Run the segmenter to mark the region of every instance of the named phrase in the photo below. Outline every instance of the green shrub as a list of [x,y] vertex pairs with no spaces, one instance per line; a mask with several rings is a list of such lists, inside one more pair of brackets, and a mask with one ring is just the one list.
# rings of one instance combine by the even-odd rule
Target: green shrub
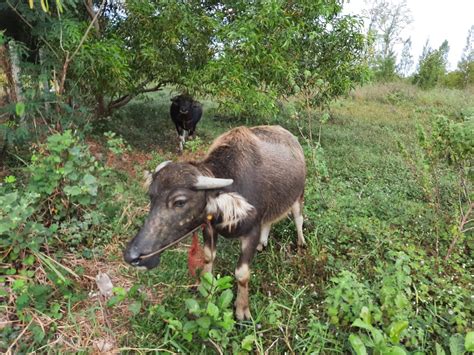
[[[163,322],[165,334],[163,340],[174,346],[176,350],[188,352],[192,349],[198,349],[201,342],[211,341],[224,350],[230,345],[230,335],[234,327],[235,322],[233,317],[232,302],[233,296],[232,289],[232,279],[230,276],[214,278],[210,273],[206,273],[201,278],[201,282],[198,288],[200,297],[193,298],[189,298],[184,301],[186,310],[184,313],[178,312],[174,313],[161,305],[152,306],[149,310],[149,317],[157,317]],[[251,350],[251,345],[244,344],[248,349],[246,350]]]
[[365,285],[358,281],[356,275],[343,269],[338,276],[331,279],[333,285],[326,293],[326,300],[327,314],[329,315],[331,323],[335,325],[339,325],[348,326],[358,318],[363,307],[367,305],[374,311],[374,316],[376,320],[380,320],[380,312],[375,306],[369,294],[368,289]]

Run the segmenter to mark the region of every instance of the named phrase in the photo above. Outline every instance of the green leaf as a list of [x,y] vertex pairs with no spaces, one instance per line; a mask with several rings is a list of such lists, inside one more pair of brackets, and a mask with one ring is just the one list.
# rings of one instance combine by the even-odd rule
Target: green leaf
[[199,303],[194,299],[186,299],[185,302],[187,308],[190,314],[196,314],[199,312],[200,308]]
[[232,287],[232,283],[233,279],[231,276],[224,276],[226,277],[222,277],[217,280],[217,288],[220,290],[224,290]]
[[228,289],[224,291],[223,291],[219,297],[218,300],[218,304],[220,309],[225,309],[229,307],[231,303],[233,298],[233,294],[232,290]]
[[369,324],[366,323],[360,319],[356,319],[352,324],[353,327],[356,327],[361,328],[367,330],[371,332],[374,328]]
[[181,321],[174,319],[168,319],[167,322],[168,322],[168,326],[172,329],[176,331],[181,331],[183,327]]
[[215,319],[217,319],[219,315],[219,309],[214,303],[210,302],[209,301],[206,311],[208,315]]
[[358,335],[352,333],[349,337],[349,341],[353,349],[357,355],[367,355],[367,351],[365,346],[364,344]]
[[207,296],[208,298],[209,293],[207,289],[203,284],[202,282],[198,287],[198,290],[201,295],[202,296],[206,298]]
[[210,329],[209,328],[211,324],[211,319],[209,317],[205,316],[206,317],[201,317],[196,320],[196,324],[197,323],[199,327],[206,329]]
[[469,352],[474,352],[474,332],[472,331],[470,332],[468,332],[465,338],[465,344],[464,342],[465,350]]
[[15,109],[16,115],[20,117],[24,115],[26,107],[24,103],[22,102],[17,102],[15,106]]
[[392,347],[387,351],[383,353],[385,354],[388,355],[407,355],[407,353],[403,348],[396,346]]
[[80,187],[78,186],[65,186],[64,188],[64,192],[69,196],[77,196],[81,195],[82,191]]
[[214,278],[211,273],[207,272],[201,277],[201,284],[203,284],[207,286],[209,285],[209,286],[213,284],[214,280]]
[[390,326],[389,335],[391,340],[393,344],[398,344],[400,340],[400,336],[404,329],[405,330],[408,326],[408,321],[397,321]]
[[254,343],[255,341],[256,340],[254,335],[252,334],[253,335],[248,335],[242,340],[241,345],[242,349],[244,350],[251,351]]
[[10,184],[12,184],[16,182],[16,177],[12,175],[9,175],[4,178],[5,183]]
[[360,317],[362,319],[364,323],[371,325],[371,315],[369,309],[365,306],[361,308]]
[[449,347],[451,355],[462,355],[464,352],[464,343],[462,335],[458,334],[453,334],[449,339]]
[[436,343],[435,344],[436,355],[446,355],[445,351],[444,350],[440,344]]
[[141,302],[137,301],[129,305],[128,308],[131,312],[134,315],[138,315],[136,314],[140,313],[141,307],[142,306]]
[[183,335],[185,339],[185,340],[190,341],[192,340],[193,334],[196,330],[197,329],[197,325],[195,321],[191,320],[184,323],[183,330]]

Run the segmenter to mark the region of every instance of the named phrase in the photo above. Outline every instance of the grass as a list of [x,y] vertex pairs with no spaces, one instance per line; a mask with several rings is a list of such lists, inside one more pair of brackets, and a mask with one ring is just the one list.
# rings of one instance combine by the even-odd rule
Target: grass
[[[274,122],[289,129],[300,138],[307,155],[308,175],[305,199],[305,233],[308,245],[305,250],[296,250],[296,229],[290,218],[284,220],[272,228],[268,247],[256,256],[251,266],[250,298],[253,321],[240,324],[229,334],[230,342],[225,352],[240,351],[245,338],[250,337],[252,351],[274,353],[350,353],[349,335],[354,333],[367,341],[368,333],[350,326],[364,306],[371,311],[374,326],[387,335],[395,321],[407,320],[410,327],[403,331],[400,343],[385,340],[390,346],[400,344],[412,352],[433,353],[437,343],[447,349],[455,334],[463,336],[474,327],[472,275],[467,271],[473,267],[472,249],[464,243],[459,244],[450,261],[442,262],[452,237],[449,231],[454,220],[455,182],[452,171],[447,168],[439,175],[444,215],[443,222],[398,146],[403,145],[414,158],[422,153],[417,140],[417,125],[430,129],[432,117],[441,113],[457,120],[474,108],[473,93],[438,89],[426,93],[399,83],[365,87],[334,103],[331,108],[331,119],[322,126],[321,149],[303,139],[301,132],[308,134],[306,122],[282,115]],[[89,297],[66,310],[56,334],[64,334],[62,343],[49,340],[60,351],[98,351],[98,341],[106,339],[112,349],[133,352],[181,350],[194,353],[215,353],[217,348],[207,341],[179,342],[165,319],[151,312],[158,303],[180,320],[185,314],[184,299],[197,297],[191,288],[195,281],[186,274],[186,244],[163,254],[160,268],[142,274],[121,264],[121,251],[126,241],[133,236],[144,217],[146,202],[138,173],[135,178],[126,180],[127,187],[122,199],[128,199],[106,252],[90,261],[73,256],[73,261],[65,257],[63,264],[82,269],[83,280],[75,286],[82,292],[95,289],[94,278],[98,270],[109,273],[115,286],[126,290],[135,287],[141,290],[108,307],[100,297]],[[146,156],[134,170],[151,169],[163,159],[190,159],[200,157],[215,137],[230,128],[244,123],[215,117],[212,102],[204,101],[204,115],[196,133],[201,139],[181,156],[176,155],[175,132],[168,115],[170,90],[135,100],[107,121],[100,123],[95,132],[111,130],[121,135],[132,147],[132,154]],[[214,274],[233,275],[239,252],[238,242],[220,239]],[[319,119],[313,115],[314,137],[318,137]],[[343,279],[344,272],[350,272],[353,276]],[[332,302],[336,302],[335,311],[330,309]]]

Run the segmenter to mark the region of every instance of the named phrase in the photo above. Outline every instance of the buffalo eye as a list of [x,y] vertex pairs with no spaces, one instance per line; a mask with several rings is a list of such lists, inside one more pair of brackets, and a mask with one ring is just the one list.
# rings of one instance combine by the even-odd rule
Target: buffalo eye
[[181,198],[183,199],[178,199],[173,202],[173,207],[178,208],[184,207],[184,206],[186,203],[187,202],[186,199]]

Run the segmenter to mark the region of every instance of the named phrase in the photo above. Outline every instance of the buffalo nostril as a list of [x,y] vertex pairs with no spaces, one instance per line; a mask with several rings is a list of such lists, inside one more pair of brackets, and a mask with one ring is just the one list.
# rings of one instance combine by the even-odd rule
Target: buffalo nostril
[[131,248],[127,248],[124,253],[124,260],[128,263],[134,266],[140,265],[139,264],[141,255],[136,248],[132,247]]
[[140,264],[140,259],[138,258],[134,259],[129,262],[132,266],[139,266]]

